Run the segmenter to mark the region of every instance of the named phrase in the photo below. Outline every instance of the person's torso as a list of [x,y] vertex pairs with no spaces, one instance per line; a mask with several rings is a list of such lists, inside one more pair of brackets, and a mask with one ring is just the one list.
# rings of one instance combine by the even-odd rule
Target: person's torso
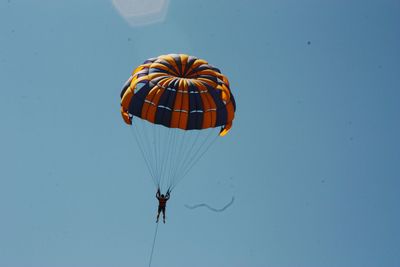
[[165,207],[166,205],[167,199],[163,198],[159,198],[158,201],[159,199],[159,206],[161,207]]

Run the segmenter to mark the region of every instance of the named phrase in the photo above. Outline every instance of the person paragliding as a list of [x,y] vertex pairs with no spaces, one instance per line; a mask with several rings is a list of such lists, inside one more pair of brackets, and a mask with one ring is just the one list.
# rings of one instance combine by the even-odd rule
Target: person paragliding
[[[184,54],[168,54],[149,59],[135,69],[123,87],[121,93],[121,114],[125,123],[131,126],[132,131],[150,175],[157,190],[156,196],[159,202],[157,222],[162,211],[165,223],[165,208],[171,192],[212,145],[218,136],[224,136],[230,131],[235,116],[236,104],[234,97],[231,91],[228,79],[220,70],[202,59]],[[168,188],[166,195],[161,195],[161,192]]]
[[158,211],[156,222],[157,223],[158,223],[160,214],[162,211],[163,217],[163,223],[165,223],[165,214],[166,204],[170,197],[170,190],[167,191],[166,195],[160,193],[160,189],[159,187],[156,194],[156,198],[157,198],[159,202]]

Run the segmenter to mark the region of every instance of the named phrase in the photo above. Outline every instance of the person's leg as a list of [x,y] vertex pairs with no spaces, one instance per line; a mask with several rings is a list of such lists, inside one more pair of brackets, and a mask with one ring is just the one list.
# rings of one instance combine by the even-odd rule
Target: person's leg
[[163,221],[165,224],[165,207],[162,208],[163,217]]
[[156,222],[158,222],[161,210],[161,207],[158,207],[157,219]]

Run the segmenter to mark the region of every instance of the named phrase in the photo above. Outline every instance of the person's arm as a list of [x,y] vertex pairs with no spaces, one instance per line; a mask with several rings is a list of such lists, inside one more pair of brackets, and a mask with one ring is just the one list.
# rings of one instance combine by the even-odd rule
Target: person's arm
[[156,194],[156,198],[159,199],[160,195],[160,191],[159,187]]

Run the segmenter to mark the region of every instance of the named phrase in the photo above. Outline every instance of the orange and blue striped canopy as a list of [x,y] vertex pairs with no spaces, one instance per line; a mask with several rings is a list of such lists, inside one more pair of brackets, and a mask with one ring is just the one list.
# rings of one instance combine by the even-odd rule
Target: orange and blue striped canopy
[[185,130],[203,129],[221,127],[220,136],[225,135],[231,128],[235,113],[236,107],[235,101],[230,89],[228,79],[216,68],[210,65],[204,60],[184,54],[168,54],[146,60],[143,64],[136,68],[124,86],[121,95],[121,113],[124,120],[127,124],[132,124],[132,115],[156,124],[160,124],[170,128],[179,128]]

